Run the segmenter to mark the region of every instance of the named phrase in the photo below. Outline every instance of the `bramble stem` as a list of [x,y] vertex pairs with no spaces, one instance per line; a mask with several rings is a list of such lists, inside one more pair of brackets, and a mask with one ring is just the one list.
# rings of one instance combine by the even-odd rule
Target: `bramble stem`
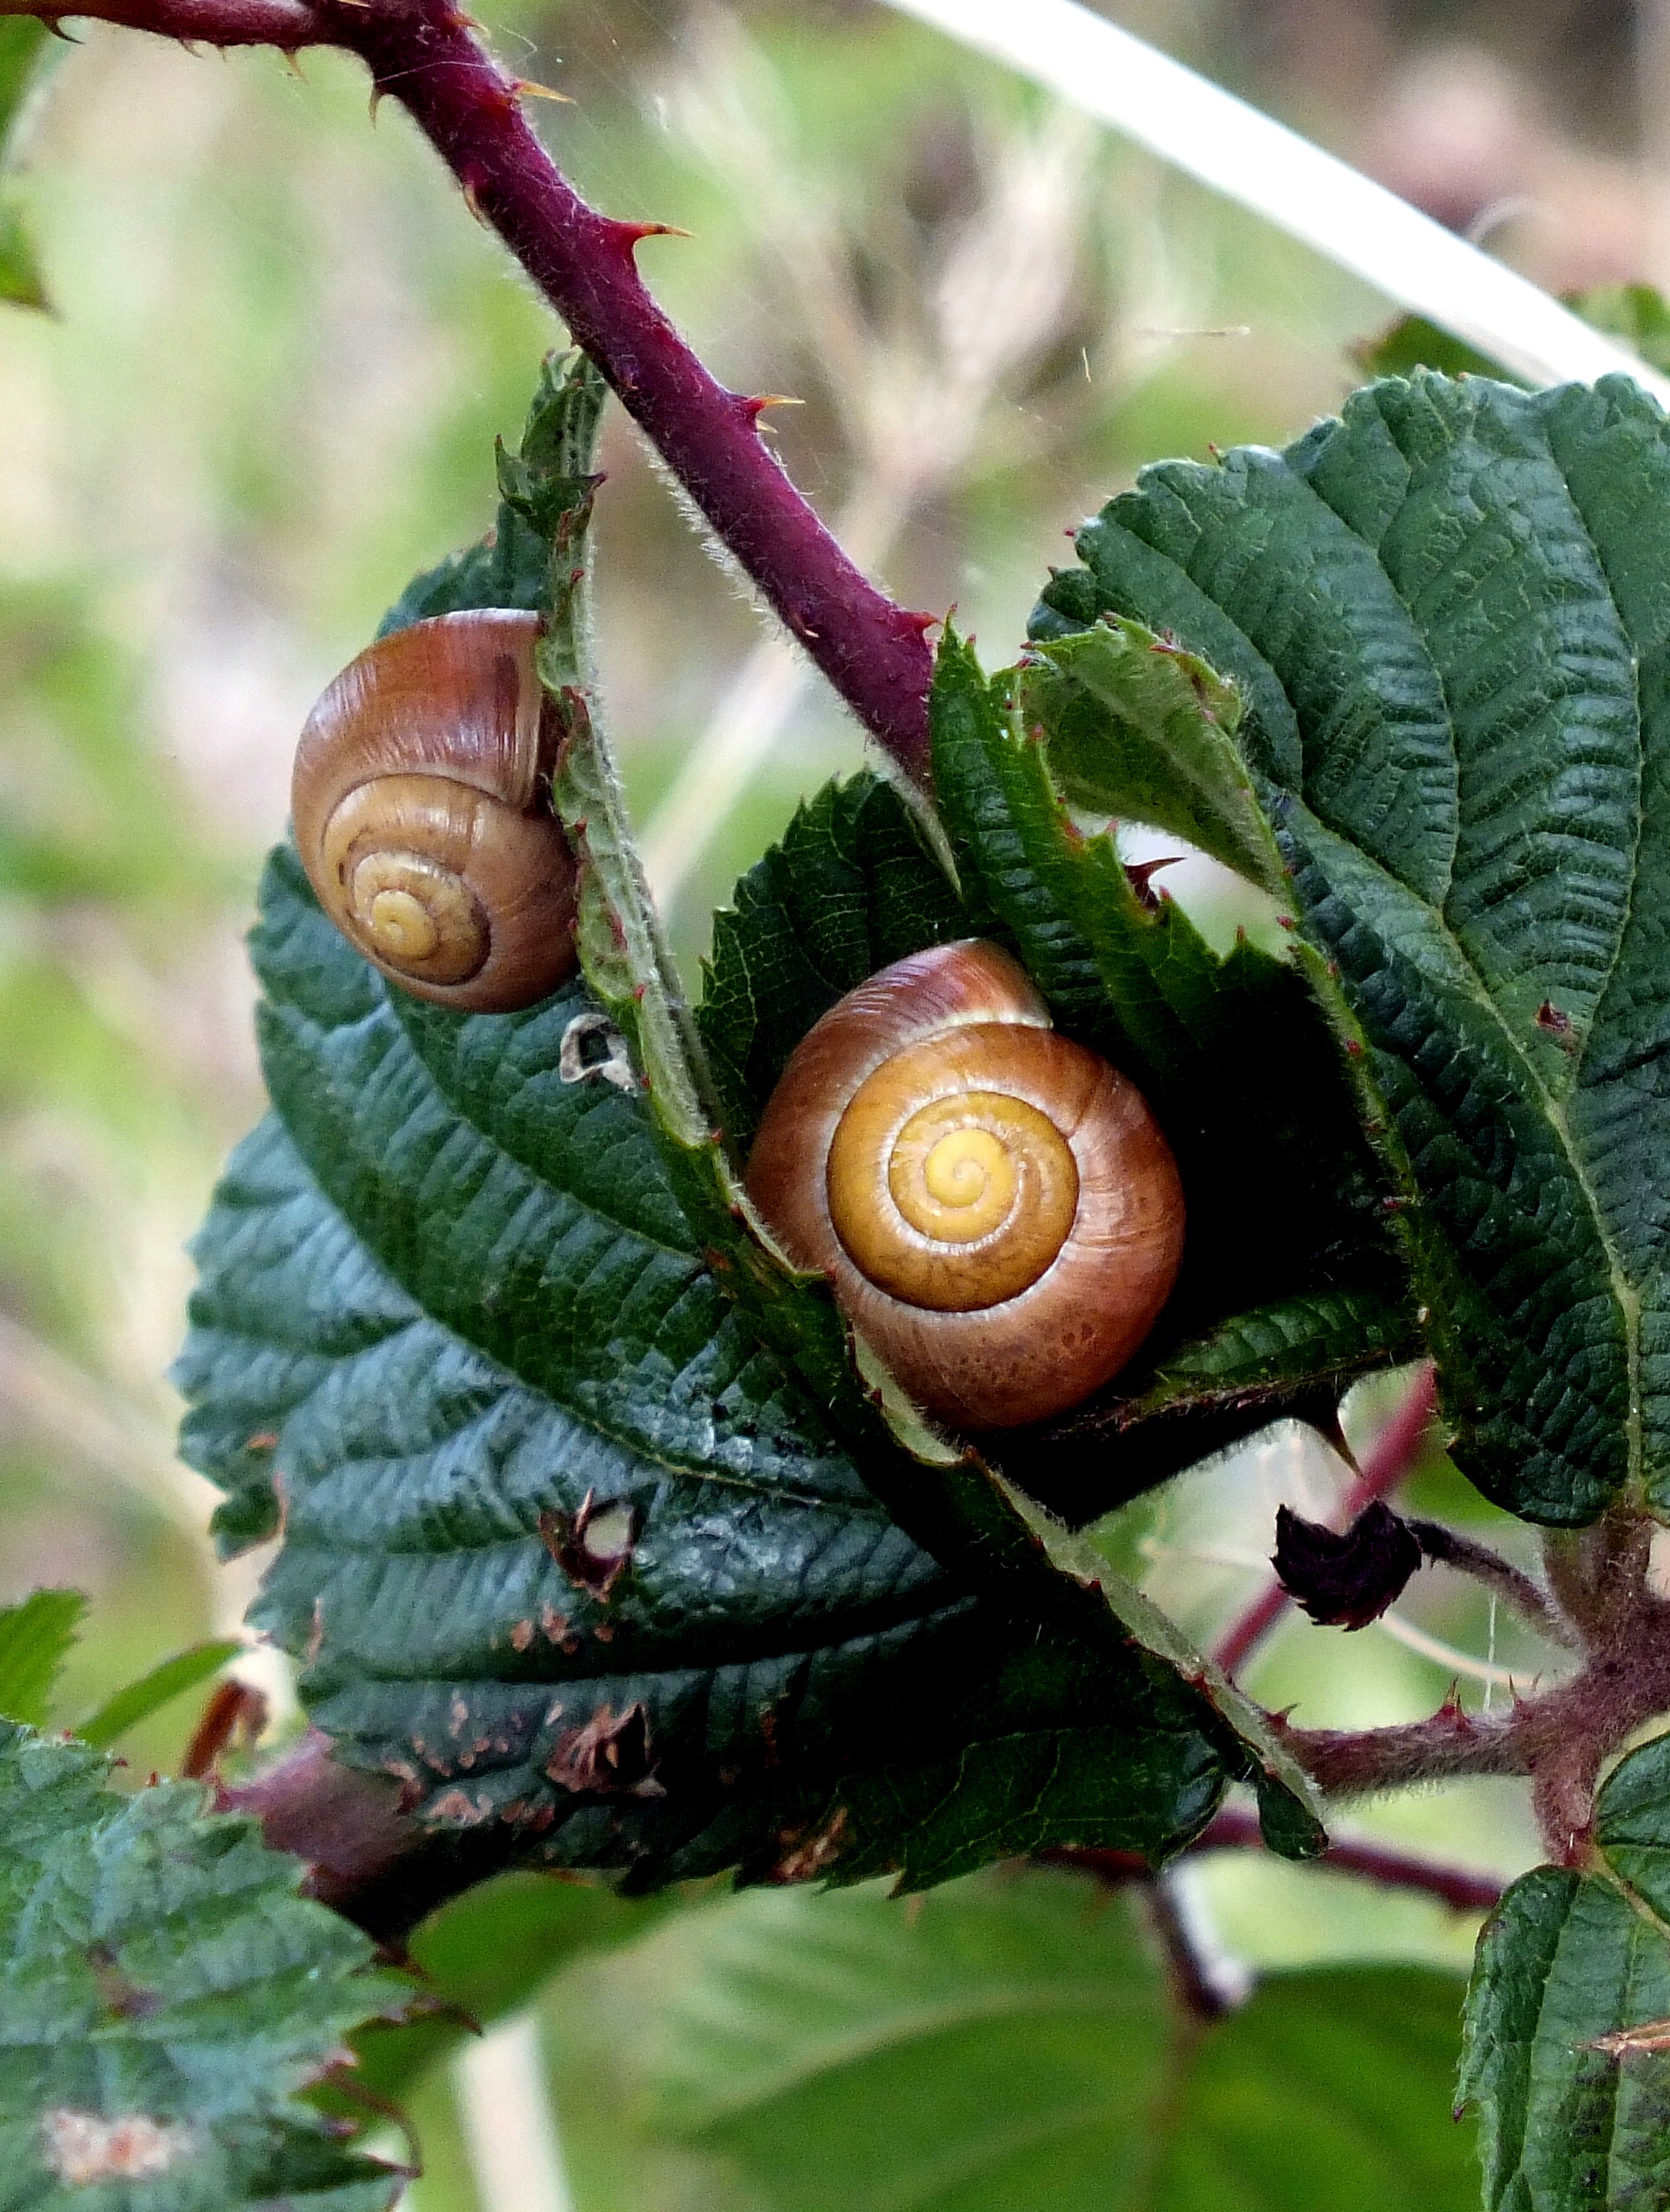
[[1363,1732],[1295,1729],[1278,1721],[1289,1747],[1327,1794],[1346,1796],[1461,1776],[1527,1776],[1549,1857],[1558,1865],[1581,1864],[1588,1846],[1595,1783],[1604,1761],[1645,1723],[1670,1711],[1670,1604],[1657,1595],[1646,1577],[1652,1521],[1632,1508],[1618,1508],[1589,1528],[1550,1544],[1550,1566],[1558,1602],[1583,1632],[1584,1663],[1564,1682],[1499,1714],[1468,1714],[1453,1694],[1430,1720]]
[[1436,1522],[1412,1518],[1408,1522],[1428,1563],[1444,1564],[1477,1581],[1512,1606],[1530,1626],[1558,1644],[1573,1650],[1581,1648],[1582,1636],[1550,1595],[1534,1580],[1492,1548]]
[[[1364,1879],[1385,1887],[1414,1891],[1433,1896],[1458,1911],[1488,1911],[1500,1899],[1503,1884],[1494,1879],[1388,1847],[1355,1841],[1333,1841],[1315,1864]],[[1111,1887],[1151,1879],[1151,1869],[1135,1853],[1087,1849],[1048,1851],[1039,1855],[1041,1863],[1075,1868],[1091,1874]],[[1190,1856],[1215,1851],[1264,1849],[1261,1827],[1256,1813],[1226,1806],[1185,1851]]]
[[[1457,1911],[1491,1911],[1500,1899],[1504,1884],[1495,1878],[1433,1861],[1392,1847],[1352,1840],[1333,1840],[1316,1863],[1329,1869],[1358,1877],[1383,1887],[1418,1892],[1434,1897]],[[1192,1855],[1230,1849],[1263,1848],[1262,1834],[1256,1813],[1235,1808],[1222,1809],[1190,1848]]]
[[563,178],[523,117],[516,82],[502,71],[446,0],[82,0],[68,9],[41,0],[0,0],[0,15],[85,16],[210,46],[341,46],[365,61],[377,92],[399,100],[454,174],[471,210],[495,230],[550,301],[736,561],[865,726],[912,776],[926,778],[931,617],[904,611],[869,582],[843,552],[757,433],[758,402],[723,388],[684,343],[641,281],[633,256],[639,242],[661,228],[613,221],[588,206]]

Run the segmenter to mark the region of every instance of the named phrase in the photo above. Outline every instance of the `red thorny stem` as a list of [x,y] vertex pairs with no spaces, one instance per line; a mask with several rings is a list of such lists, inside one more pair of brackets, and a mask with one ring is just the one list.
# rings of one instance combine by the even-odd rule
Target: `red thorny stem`
[[550,301],[734,559],[866,727],[919,781],[926,775],[930,653],[924,635],[934,618],[902,610],[859,572],[792,483],[757,431],[762,402],[726,391],[696,358],[641,283],[634,258],[637,243],[662,228],[608,219],[582,200],[560,173],[523,116],[517,88],[446,0],[97,0],[59,10],[43,0],[0,0],[0,15],[86,16],[219,47],[269,44],[288,52],[321,43],[355,52],[367,65],[376,92],[401,102],[456,177],[471,210],[493,228]]
[[[1337,1516],[1340,1527],[1348,1526],[1368,1506],[1395,1487],[1418,1460],[1436,1406],[1436,1381],[1430,1364],[1421,1368],[1404,1401],[1383,1429],[1340,1501]],[[1212,1655],[1224,1674],[1234,1674],[1274,1626],[1282,1619],[1292,1601],[1274,1580],[1223,1635]]]

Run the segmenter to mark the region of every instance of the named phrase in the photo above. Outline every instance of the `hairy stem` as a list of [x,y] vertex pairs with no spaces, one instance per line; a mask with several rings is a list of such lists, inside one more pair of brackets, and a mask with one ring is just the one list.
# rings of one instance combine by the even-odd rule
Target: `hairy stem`
[[1581,1648],[1582,1635],[1558,1605],[1535,1581],[1493,1549],[1436,1522],[1412,1518],[1407,1522],[1428,1562],[1446,1565],[1477,1581],[1505,1601],[1536,1631],[1569,1649]]
[[1528,1776],[1546,1849],[1558,1865],[1581,1864],[1589,1844],[1595,1784],[1603,1764],[1643,1726],[1670,1710],[1670,1605],[1655,1595],[1646,1577],[1652,1522],[1631,1509],[1618,1509],[1590,1528],[1550,1543],[1551,1575],[1559,1603],[1582,1631],[1587,1650],[1578,1671],[1540,1696],[1516,1699],[1511,1711],[1499,1715],[1469,1715],[1453,1694],[1429,1721],[1363,1732],[1295,1729],[1278,1721],[1290,1747],[1325,1792],[1341,1797],[1460,1776]]
[[870,732],[919,781],[926,774],[930,617],[903,611],[868,581],[840,548],[757,433],[760,402],[726,391],[705,368],[653,301],[635,270],[635,247],[658,228],[612,221],[589,207],[563,178],[523,117],[516,82],[501,70],[447,0],[98,0],[63,9],[45,0],[0,0],[0,15],[32,15],[54,23],[65,12],[220,46],[270,44],[288,51],[327,43],[356,53],[369,69],[377,94],[399,100],[453,173],[472,210],[495,231],[556,309],[733,558]]

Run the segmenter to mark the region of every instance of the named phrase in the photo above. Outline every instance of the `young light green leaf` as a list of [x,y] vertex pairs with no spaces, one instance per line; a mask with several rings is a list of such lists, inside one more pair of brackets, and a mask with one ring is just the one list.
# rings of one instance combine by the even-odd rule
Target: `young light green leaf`
[[45,1726],[50,1715],[52,1694],[64,1665],[76,1642],[88,1601],[82,1594],[69,1589],[43,1589],[0,1613],[0,1717],[37,1727]]
[[207,1682],[246,1647],[236,1638],[201,1643],[167,1658],[142,1677],[119,1689],[76,1728],[76,1733],[85,1743],[104,1749],[176,1698]]
[[646,2062],[648,2124],[654,2139],[709,2157],[767,2212],[1210,2212],[1230,2206],[1279,2206],[1282,2212],[1471,2212],[1478,2196],[1470,2144],[1448,2116],[1460,1980],[1415,1969],[1358,1967],[1274,1976],[1231,2016],[1209,2027],[1178,2020],[1127,1905],[1078,1875],[1035,1871],[960,1882],[920,1901],[910,1917],[878,1892],[751,1893],[671,1931],[666,1965],[652,2009],[629,2021]]
[[1236,684],[1245,708],[1238,742],[1294,873],[1295,907],[1348,1044],[1360,1036],[1370,1120],[1384,1112],[1387,1158],[1405,1184],[1400,1224],[1462,1468],[1498,1503],[1556,1526],[1584,1522],[1625,1488],[1670,1504],[1670,1367],[1658,1316],[1670,1304],[1670,1062],[1661,1049],[1670,1008],[1664,909],[1670,887],[1670,434],[1657,407],[1624,379],[1528,395],[1479,377],[1457,383],[1425,373],[1374,386],[1282,454],[1241,450],[1214,467],[1164,463],[1079,533],[1084,567],[1054,580],[1034,620],[1041,641],[1088,628],[1110,610],[1174,633]]
[[267,2212],[279,2202],[305,2212],[388,2212],[398,2180],[301,2101],[301,2094],[339,2060],[344,2034],[373,2015],[404,2010],[411,1985],[370,1971],[371,1944],[345,1921],[300,1895],[301,1863],[266,1849],[251,1822],[206,1813],[197,1787],[163,1784],[124,1797],[109,1788],[107,1762],[87,1747],[0,1724],[0,2209],[11,2212],[68,2212],[96,2203],[144,2205],[145,2212]]
[[1242,712],[1238,694],[1201,659],[1137,624],[1108,616],[1084,632],[1041,643],[1017,672],[1014,707],[1023,726],[1047,732],[1051,775],[1067,802],[1090,811],[1130,816],[1175,834],[1218,859],[1278,899],[1287,890],[1280,856],[1234,742]]
[[1513,1885],[1484,1931],[1467,2003],[1461,2096],[1480,2108],[1487,2212],[1631,2212],[1670,2201],[1670,1737],[1660,1737],[1624,1759],[1598,1797],[1589,1871],[1539,1868]]

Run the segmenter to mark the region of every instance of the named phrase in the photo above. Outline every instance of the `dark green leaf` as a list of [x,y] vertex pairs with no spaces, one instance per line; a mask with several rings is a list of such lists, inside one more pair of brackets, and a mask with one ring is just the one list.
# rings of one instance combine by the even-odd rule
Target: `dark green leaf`
[[[235,1156],[197,1250],[203,1273],[180,1382],[196,1404],[184,1437],[194,1462],[229,1489],[222,1540],[246,1542],[276,1520],[275,1468],[288,1501],[284,1541],[257,1614],[288,1650],[314,1656],[302,1684],[313,1716],[355,1759],[409,1776],[436,1821],[502,1823],[502,1850],[560,1863],[626,1865],[659,1879],[768,1854],[802,1797],[809,1817],[844,1770],[951,1753],[968,1736],[1128,1711],[1139,1740],[1148,1686],[1128,1657],[1068,1654],[972,1593],[892,1525],[808,1396],[720,1290],[674,1200],[642,1091],[561,1078],[563,1036],[599,1010],[578,983],[525,1016],[458,1017],[388,992],[319,915],[291,857],[272,866],[256,953],[269,995],[262,1028],[278,1113]],[[627,1565],[609,1589],[568,1541],[586,1498],[632,1516]],[[641,1714],[648,1735],[617,1775],[586,1752],[604,1715]],[[1199,1745],[1181,1741],[1176,1794],[1154,1810],[1161,1831],[1179,1838],[1194,1825]]]
[[84,1742],[99,1748],[106,1747],[170,1702],[208,1681],[245,1648],[236,1638],[203,1643],[169,1657],[138,1680],[119,1689],[76,1729]]
[[52,1692],[69,1654],[75,1646],[88,1601],[83,1595],[70,1589],[44,1589],[0,1613],[0,1717],[37,1727],[44,1726],[49,1717]]
[[[280,2202],[301,2212],[386,2212],[397,2186],[388,2171],[350,2148],[297,2097],[336,2062],[344,2034],[372,2014],[404,2008],[410,1986],[367,1972],[371,1945],[346,1922],[298,1894],[301,1863],[264,1847],[252,1822],[204,1814],[198,1788],[163,1784],[124,1798],[109,1789],[106,1761],[89,1749],[0,1725],[0,2207],[6,2212],[63,2212],[106,2203],[161,2212],[269,2212]],[[119,2193],[96,2185],[126,2178],[147,2185]]]
[[589,975],[521,1015],[460,1018],[387,989],[325,922],[288,852],[274,856],[253,948],[265,995],[259,1030],[276,1116],[235,1158],[198,1250],[203,1275],[180,1380],[192,1401],[185,1446],[228,1493],[217,1528],[234,1548],[285,1526],[257,1618],[300,1656],[309,1711],[351,1760],[398,1774],[430,1822],[465,1838],[473,1858],[624,1868],[639,1887],[732,1864],[839,1872],[840,1839],[808,1853],[833,1795],[871,1771],[932,1765],[1035,1727],[1093,1735],[1112,1803],[1139,1771],[1152,1786],[1138,1825],[1153,1856],[1178,1847],[1247,1755],[1194,1692],[1139,1658],[1100,1601],[1054,1574],[985,1473],[971,1464],[953,1504],[992,1534],[999,1556],[967,1571],[968,1540],[937,1557],[918,1542],[911,1499],[938,1528],[940,1498],[893,1437],[851,1371],[844,1330],[823,1285],[793,1275],[750,1224],[717,1134],[700,1049],[641,883],[609,761],[586,717],[583,595],[572,589],[592,485],[579,449],[598,395],[584,377],[548,379],[507,489],[561,550],[541,657],[567,730],[556,793],[582,858],[580,942]]
[[1177,2021],[1125,1900],[1108,1897],[1081,1875],[1035,1873],[959,1883],[926,1899],[910,1919],[874,1890],[816,1897],[797,1893],[744,1897],[682,1931],[678,1976],[659,2019],[640,2030],[649,2053],[651,2124],[659,2136],[719,2160],[762,2212],[1218,2212],[1242,2205],[1298,2212],[1466,2212],[1478,2199],[1470,2144],[1448,2116],[1460,1983],[1420,1970],[1363,1968],[1276,1976],[1230,2019],[1205,2030]]
[[1461,2094],[1481,2109],[1487,2212],[1642,2212],[1670,2201],[1670,1738],[1661,1737],[1625,1759],[1603,1787],[1597,1805],[1590,1872],[1539,1868],[1514,1885],[1484,1930],[1468,2002]]
[[1236,451],[1215,467],[1164,463],[1079,533],[1085,568],[1057,577],[1034,620],[1041,638],[1058,637],[1110,610],[1174,632],[1237,684],[1245,703],[1240,746],[1276,822],[1303,933],[1337,976],[1340,1021],[1360,1025],[1370,1121],[1384,1105],[1388,1158],[1407,1193],[1400,1223],[1462,1468],[1494,1499],[1557,1526],[1588,1520],[1630,1481],[1670,1502],[1670,1338],[1662,1328],[1670,1126],[1670,963],[1664,958],[1670,853],[1670,444],[1660,410],[1624,379],[1537,394],[1424,374],[1372,386],[1283,454]]

